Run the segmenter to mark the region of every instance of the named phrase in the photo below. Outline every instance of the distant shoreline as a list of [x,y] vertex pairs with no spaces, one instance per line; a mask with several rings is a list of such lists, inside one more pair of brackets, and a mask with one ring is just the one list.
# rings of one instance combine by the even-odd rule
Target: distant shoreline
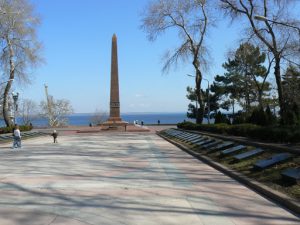
[[[180,113],[172,112],[174,113],[120,113],[123,120],[131,124],[135,123],[140,124],[143,122],[144,125],[158,125],[159,122],[161,126],[162,125],[175,125],[180,122],[187,121],[195,121],[186,117],[186,112]],[[69,126],[86,126],[93,122],[92,119],[93,116],[97,115],[97,113],[75,113],[67,117]],[[45,127],[49,124],[45,118],[37,118],[32,121],[33,126],[38,127]],[[22,124],[21,118],[17,118],[17,123]],[[106,113],[102,120],[106,120],[108,116]],[[1,126],[4,126],[4,120],[1,121]],[[96,124],[91,124],[94,125]]]

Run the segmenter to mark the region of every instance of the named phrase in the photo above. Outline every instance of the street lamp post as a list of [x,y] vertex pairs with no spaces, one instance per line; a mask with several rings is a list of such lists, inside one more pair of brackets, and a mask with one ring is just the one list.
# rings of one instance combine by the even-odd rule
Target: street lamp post
[[18,106],[17,102],[19,97],[19,93],[18,92],[16,93],[12,92],[12,96],[14,105],[14,112],[13,117],[14,115],[13,120],[14,126],[16,123],[16,113],[18,110]]
[[[255,15],[254,18],[255,19],[259,21],[268,22],[269,22],[280,25],[292,28],[297,30],[298,31],[299,39],[299,44],[300,42],[300,28],[296,26],[286,23],[278,21],[275,21],[264,16],[259,15]],[[300,49],[299,50],[300,52]]]
[[283,22],[275,21],[264,16],[259,15],[255,15],[254,18],[255,19],[257,20],[266,22],[266,21],[270,22],[284,26],[296,29],[299,33],[300,35],[300,28],[296,26],[286,23]]
[[210,87],[209,80],[204,78],[201,78],[206,81],[207,81],[208,85],[207,92],[207,110],[208,108],[207,112],[208,124],[210,124],[210,97],[209,99],[210,93]]

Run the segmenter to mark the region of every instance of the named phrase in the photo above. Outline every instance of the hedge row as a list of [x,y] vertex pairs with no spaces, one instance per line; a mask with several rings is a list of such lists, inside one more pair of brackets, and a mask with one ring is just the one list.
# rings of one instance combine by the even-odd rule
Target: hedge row
[[[14,127],[1,127],[0,130],[0,134],[11,133],[13,128]],[[20,125],[19,127],[21,132],[24,131],[28,131],[32,130],[32,126]]]
[[261,140],[265,141],[280,142],[300,142],[300,126],[291,126],[281,127],[277,126],[267,127],[251,124],[246,124],[230,125],[222,123],[223,124],[195,124],[191,122],[185,122],[177,124],[178,128],[190,130],[195,130],[204,131],[221,134],[230,135],[241,136]]

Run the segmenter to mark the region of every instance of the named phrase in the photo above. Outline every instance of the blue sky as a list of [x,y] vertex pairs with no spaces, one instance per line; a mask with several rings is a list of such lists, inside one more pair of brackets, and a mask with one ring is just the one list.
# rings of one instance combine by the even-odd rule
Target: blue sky
[[[168,32],[161,36],[154,42],[149,42],[144,32],[139,28],[141,19],[140,15],[148,0],[112,0],[108,1],[100,0],[32,0],[36,7],[36,11],[41,15],[42,21],[38,31],[39,39],[43,42],[44,48],[43,53],[46,63],[38,68],[34,73],[34,77],[32,85],[25,87],[16,87],[22,98],[32,99],[37,102],[45,99],[44,84],[47,84],[49,93],[58,99],[69,99],[76,113],[93,112],[97,109],[109,112],[110,71],[111,43],[112,34],[116,33],[118,40],[120,95],[121,105],[121,112],[186,112],[188,103],[186,96],[186,86],[195,84],[193,79],[185,74],[194,74],[193,68],[189,65],[182,65],[166,74],[162,74],[161,70],[162,66],[161,57],[166,50],[177,45],[177,38],[175,32]],[[231,26],[227,20],[222,20],[217,27],[210,32],[209,41],[212,59],[213,59],[211,69],[203,76],[212,81],[214,75],[223,71],[221,65],[226,59],[226,51],[235,45],[239,39],[236,28]],[[207,87],[206,82],[202,84]]]

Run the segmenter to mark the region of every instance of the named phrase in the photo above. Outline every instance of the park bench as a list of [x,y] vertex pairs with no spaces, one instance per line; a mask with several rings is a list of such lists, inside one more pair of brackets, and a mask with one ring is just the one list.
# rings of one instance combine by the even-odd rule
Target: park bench
[[271,166],[279,164],[284,162],[291,158],[293,156],[289,153],[281,153],[274,155],[267,159],[260,160],[256,162],[253,166],[253,169],[260,170],[262,170],[271,167]]
[[263,153],[264,151],[264,150],[260,148],[256,148],[256,149],[251,150],[244,153],[239,154],[232,157],[237,161],[239,161],[251,158],[259,155]]
[[281,174],[281,175],[283,179],[294,183],[298,183],[299,185],[300,177],[300,167],[296,168],[291,168],[284,170]]

